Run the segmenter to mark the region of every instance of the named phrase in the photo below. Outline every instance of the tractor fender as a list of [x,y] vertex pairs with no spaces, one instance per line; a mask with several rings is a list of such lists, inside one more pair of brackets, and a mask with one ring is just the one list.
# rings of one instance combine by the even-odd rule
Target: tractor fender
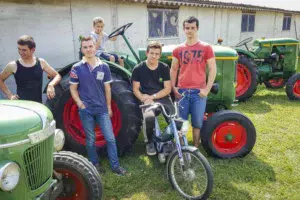
[[252,53],[246,50],[242,49],[234,49],[236,50],[238,54],[243,54],[250,58],[254,59],[255,58],[257,57]]
[[[166,172],[167,180],[169,176],[168,171],[168,170],[170,159],[177,151],[177,149],[173,150],[169,155],[167,161],[166,168]],[[192,152],[196,151],[200,150],[199,149],[193,146],[184,146],[180,148],[183,150],[185,150],[186,149]]]

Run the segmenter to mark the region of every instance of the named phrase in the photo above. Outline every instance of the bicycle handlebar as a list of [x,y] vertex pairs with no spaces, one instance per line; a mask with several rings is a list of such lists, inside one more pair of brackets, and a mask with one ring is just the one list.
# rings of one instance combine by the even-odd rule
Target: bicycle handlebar
[[148,107],[152,105],[153,104],[144,104],[139,106],[141,108],[143,108]]
[[146,111],[152,110],[154,109],[158,109],[156,108],[161,107],[164,115],[169,118],[177,116],[177,102],[173,103],[176,105],[174,105],[175,109],[175,113],[172,115],[168,115],[164,107],[161,103],[155,102],[157,103],[147,104],[141,105],[138,107],[142,108],[146,108],[145,112]]

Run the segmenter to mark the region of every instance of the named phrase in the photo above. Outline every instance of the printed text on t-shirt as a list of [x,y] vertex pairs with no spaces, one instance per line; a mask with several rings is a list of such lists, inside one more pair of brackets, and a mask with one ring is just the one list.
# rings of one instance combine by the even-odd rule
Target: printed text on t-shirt
[[187,50],[179,53],[182,61],[184,64],[195,63],[202,63],[203,61],[203,55],[202,57],[203,50]]

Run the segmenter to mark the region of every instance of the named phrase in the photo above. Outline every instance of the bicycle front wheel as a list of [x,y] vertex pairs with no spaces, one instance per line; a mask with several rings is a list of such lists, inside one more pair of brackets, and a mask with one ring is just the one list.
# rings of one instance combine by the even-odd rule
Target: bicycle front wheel
[[181,165],[179,157],[178,152],[174,153],[170,159],[168,169],[168,177],[173,187],[185,198],[194,200],[199,199],[204,200],[208,198],[212,191],[213,185],[213,176],[211,168],[207,160],[199,151],[192,151],[187,149],[183,149],[182,151],[184,162],[184,166]]

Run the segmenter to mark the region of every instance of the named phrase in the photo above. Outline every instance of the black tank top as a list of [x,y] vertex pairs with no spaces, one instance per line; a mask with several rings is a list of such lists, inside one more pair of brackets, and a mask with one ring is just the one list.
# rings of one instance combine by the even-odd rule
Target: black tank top
[[16,62],[17,66],[17,70],[15,74],[14,75],[17,87],[17,94],[21,100],[28,100],[42,103],[42,95],[43,75],[43,71],[40,62],[38,58],[36,58],[36,64],[32,67],[24,67],[19,61],[18,59]]

